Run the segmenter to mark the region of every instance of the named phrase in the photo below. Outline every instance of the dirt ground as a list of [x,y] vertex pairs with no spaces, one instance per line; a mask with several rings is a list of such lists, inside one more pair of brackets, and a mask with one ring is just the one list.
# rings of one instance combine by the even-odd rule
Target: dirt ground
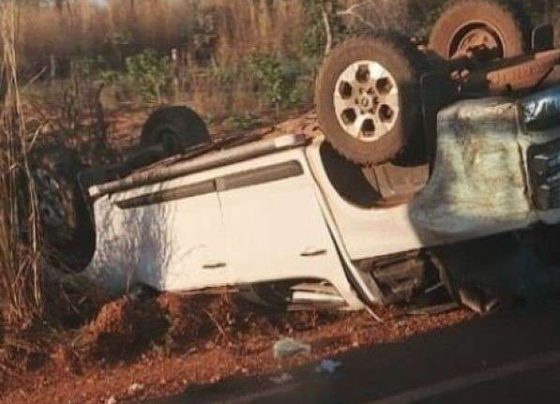
[[[215,295],[191,297],[171,295],[163,295],[154,300],[139,302],[124,298],[105,304],[94,319],[79,329],[65,334],[42,349],[44,357],[37,357],[38,353],[20,353],[20,367],[4,368],[0,403],[94,403],[132,401],[163,397],[179,393],[189,387],[214,383],[234,376],[247,375],[273,375],[293,367],[363,347],[400,341],[416,334],[425,333],[467,321],[473,317],[472,313],[462,310],[429,317],[413,317],[396,308],[378,309],[384,323],[377,323],[368,313],[319,313],[311,312],[289,313],[270,313],[243,302],[232,295]],[[273,343],[283,337],[292,337],[313,347],[310,355],[305,354],[282,360],[276,360],[273,355]]]

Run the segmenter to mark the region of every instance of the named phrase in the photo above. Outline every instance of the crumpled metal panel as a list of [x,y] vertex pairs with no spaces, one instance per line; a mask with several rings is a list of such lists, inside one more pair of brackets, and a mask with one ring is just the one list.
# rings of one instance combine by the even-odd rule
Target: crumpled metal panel
[[[531,148],[540,150],[549,149],[549,145],[557,143],[560,139],[560,85],[550,89],[536,93],[519,101],[518,102],[520,119],[522,123],[522,130],[519,134],[518,140],[523,155],[528,157],[527,166],[527,172],[533,171],[530,168],[532,156]],[[560,223],[560,209],[553,209],[549,210],[539,210],[538,215],[542,222],[550,225],[554,225]],[[529,181],[533,199],[538,199],[539,187],[540,184],[535,183],[535,174]],[[548,173],[542,173],[546,178],[546,182],[551,181],[550,185],[556,182],[557,173],[555,171]],[[552,150],[548,150],[550,151],[543,154],[554,160]],[[558,149],[557,144],[551,149]]]
[[556,126],[560,126],[560,85],[550,89],[540,92],[531,95],[518,101],[520,119],[525,130],[533,131],[534,130],[538,131],[547,129]]
[[449,240],[476,238],[523,228],[538,220],[528,197],[523,158],[518,141],[519,128],[516,105],[503,98],[491,98],[480,100],[470,100],[457,103],[440,112],[438,119],[438,150],[432,177],[425,190],[412,202],[410,216],[420,236],[426,239],[436,239],[443,243]]

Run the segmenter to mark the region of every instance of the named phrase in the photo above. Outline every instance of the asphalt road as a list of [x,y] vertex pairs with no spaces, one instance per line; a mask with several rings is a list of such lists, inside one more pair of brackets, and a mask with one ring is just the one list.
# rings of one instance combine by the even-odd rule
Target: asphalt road
[[421,403],[560,403],[560,300],[481,318],[466,324],[434,333],[415,337],[401,343],[376,346],[369,349],[348,353],[335,359],[343,363],[342,367],[332,375],[316,374],[313,365],[292,371],[293,380],[283,384],[275,384],[268,378],[243,378],[231,380],[218,385],[189,389],[182,396],[156,402],[162,404],[193,403],[360,403],[383,404],[416,402]]

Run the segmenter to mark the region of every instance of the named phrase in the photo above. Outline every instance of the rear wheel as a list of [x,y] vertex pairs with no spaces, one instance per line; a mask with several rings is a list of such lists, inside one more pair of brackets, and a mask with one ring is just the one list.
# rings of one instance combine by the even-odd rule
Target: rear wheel
[[316,90],[316,101],[319,123],[326,138],[337,151],[351,161],[363,165],[368,165],[384,163],[396,157],[414,137],[418,136],[421,125],[421,110],[418,61],[423,57],[406,39],[391,35],[350,39],[331,52],[321,68]]
[[189,148],[206,143],[210,143],[211,139],[204,121],[191,109],[183,106],[161,108],[152,114],[144,125],[141,136],[141,146],[147,147],[155,145],[163,145],[165,157],[185,152]]
[[85,199],[78,184],[77,175],[84,167],[76,153],[62,147],[51,147],[33,153],[30,158],[31,174],[34,182],[42,231],[47,258],[65,269],[78,272],[84,269],[92,258],[95,246],[95,234],[93,222]]
[[448,60],[463,58],[471,58],[482,62],[486,62],[498,59],[509,58],[521,55],[527,50],[529,42],[529,21],[523,12],[505,3],[493,0],[463,0],[450,2],[432,30],[429,47],[443,59]]

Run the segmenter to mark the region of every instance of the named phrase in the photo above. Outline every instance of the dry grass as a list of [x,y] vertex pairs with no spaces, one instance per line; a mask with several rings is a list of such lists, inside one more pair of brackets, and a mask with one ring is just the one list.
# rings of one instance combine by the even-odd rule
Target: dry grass
[[246,55],[255,51],[285,50],[297,46],[305,27],[305,17],[302,2],[293,0],[282,0],[271,2],[264,0],[253,1],[241,0],[207,0],[195,1],[173,0],[139,0],[133,1],[109,0],[106,8],[94,7],[88,0],[75,0],[61,10],[55,8],[24,6],[19,14],[21,19],[20,40],[22,62],[27,69],[35,72],[49,66],[49,57],[54,54],[61,63],[75,56],[92,57],[99,55],[109,55],[113,62],[119,63],[119,57],[148,48],[167,53],[172,48],[184,50],[186,58],[189,49],[194,52],[207,33],[214,49],[217,63],[225,65],[242,60]]
[[[306,5],[314,0],[107,0],[107,7],[97,7],[89,0],[74,0],[66,2],[63,8],[31,6],[32,2],[23,2],[19,14],[21,24],[18,38],[21,68],[30,75],[49,70],[52,56],[57,63],[55,74],[68,77],[71,60],[82,57],[95,58],[101,54],[113,67],[122,65],[124,57],[149,48],[168,55],[172,49],[178,49],[181,59],[191,62],[201,50],[210,51],[213,66],[228,67],[244,63],[250,54],[277,52],[284,54],[293,54],[300,48],[305,34],[316,21],[311,21]],[[336,4],[341,12],[355,6],[352,13],[347,13],[343,19],[352,24],[367,25],[376,29],[398,30],[414,36],[427,33],[428,23],[439,15],[438,8],[447,0],[328,0]],[[543,13],[545,0],[535,0],[524,4],[533,13]]]
[[[108,0],[107,7],[96,7],[88,0],[76,0],[68,3],[64,8],[23,6],[20,12],[21,25],[20,38],[22,62],[29,69],[36,71],[49,66],[49,56],[53,55],[62,62],[77,56],[94,57],[98,55],[109,55],[117,64],[122,56],[148,48],[167,53],[173,48],[181,50],[187,59],[201,46],[201,42],[209,41],[215,61],[220,66],[229,66],[241,62],[249,55],[255,52],[271,52],[292,53],[300,46],[305,32],[315,22],[310,20],[304,0],[136,0],[132,1]],[[378,29],[409,29],[409,9],[407,0],[338,0],[338,4],[341,11],[358,4],[357,15]],[[440,3],[444,0],[416,0],[417,5],[415,12],[425,9],[424,3]]]
[[37,221],[35,197],[27,159],[27,153],[29,136],[18,90],[17,59],[15,48],[17,16],[15,1],[6,1],[0,11],[0,32],[3,44],[2,55],[2,75],[4,79],[5,96],[0,115],[0,288],[0,305],[5,323],[22,325],[42,315],[43,282],[39,259],[39,227]]
[[[322,21],[313,21],[304,1],[296,0],[137,0],[133,1],[109,0],[104,8],[95,7],[89,0],[70,1],[61,11],[55,8],[24,6],[20,12],[21,27],[19,41],[21,69],[29,78],[42,71],[45,78],[50,72],[51,54],[56,62],[56,68],[52,73],[61,78],[52,83],[44,81],[33,86],[32,91],[41,101],[62,100],[60,90],[67,87],[72,73],[70,66],[72,61],[81,58],[94,59],[101,55],[106,66],[119,69],[125,57],[149,48],[168,55],[172,49],[177,49],[179,58],[177,74],[179,86],[173,88],[173,95],[166,102],[182,103],[187,102],[205,116],[219,122],[230,116],[243,116],[249,112],[259,115],[270,113],[270,103],[250,74],[240,77],[238,72],[247,67],[252,55],[279,54],[285,56],[281,60],[294,62],[301,78],[301,106],[310,107],[314,68],[310,60],[302,61],[303,40],[307,32]],[[361,2],[354,15],[345,15],[344,20],[359,26],[364,18],[379,28],[407,27],[408,11],[404,0],[338,0],[340,11]],[[106,87],[102,95],[104,108],[119,109],[138,102],[129,94],[124,94],[114,87]],[[219,78],[224,72],[241,78],[225,85]]]

